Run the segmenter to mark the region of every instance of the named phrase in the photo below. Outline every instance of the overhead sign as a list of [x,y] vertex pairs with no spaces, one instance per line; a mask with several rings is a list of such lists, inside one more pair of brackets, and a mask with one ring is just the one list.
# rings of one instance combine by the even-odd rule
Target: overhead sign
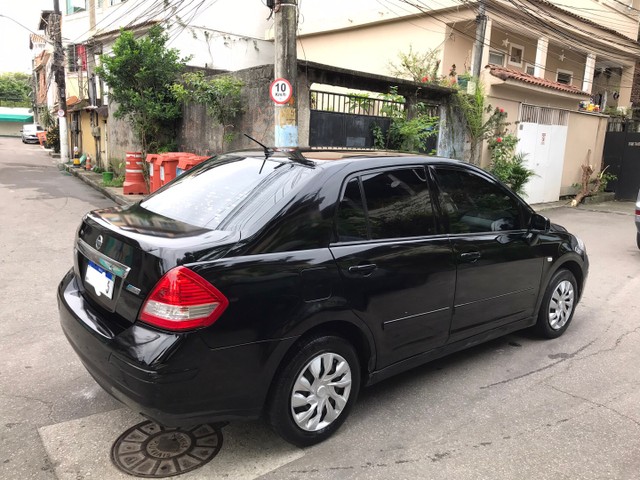
[[277,78],[271,83],[270,88],[270,96],[273,101],[277,104],[284,104],[288,103],[292,96],[292,87],[289,81],[283,78]]

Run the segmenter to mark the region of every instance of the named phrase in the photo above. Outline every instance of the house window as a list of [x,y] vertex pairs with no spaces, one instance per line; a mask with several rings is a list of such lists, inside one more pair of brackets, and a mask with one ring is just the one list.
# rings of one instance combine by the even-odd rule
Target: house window
[[525,70],[527,74],[532,75],[532,76],[535,75],[535,67],[533,64],[527,63],[525,66]]
[[86,0],[66,0],[66,13],[69,15],[80,12],[86,11],[87,7]]
[[573,76],[573,72],[559,69],[558,68],[557,73],[556,82],[568,85],[572,85]]
[[504,66],[505,53],[493,50],[489,52],[489,63],[495,65]]
[[524,47],[519,45],[514,44],[510,44],[509,55],[509,65],[521,66],[523,65]]

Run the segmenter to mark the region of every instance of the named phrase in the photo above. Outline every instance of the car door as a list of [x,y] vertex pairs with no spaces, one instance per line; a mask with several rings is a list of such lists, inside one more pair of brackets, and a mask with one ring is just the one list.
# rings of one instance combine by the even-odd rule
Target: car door
[[450,342],[464,339],[474,335],[533,315],[541,279],[545,252],[528,232],[530,212],[511,192],[486,175],[466,168],[450,166],[436,166],[432,168],[439,191],[438,200],[457,263],[457,276]]
[[436,221],[427,172],[423,166],[395,167],[357,174],[349,178],[344,184],[336,218],[336,240],[330,247],[342,277],[347,300],[356,314],[367,323],[375,337],[378,353],[377,369],[444,344],[449,332],[455,282],[455,266],[448,237],[436,232]]

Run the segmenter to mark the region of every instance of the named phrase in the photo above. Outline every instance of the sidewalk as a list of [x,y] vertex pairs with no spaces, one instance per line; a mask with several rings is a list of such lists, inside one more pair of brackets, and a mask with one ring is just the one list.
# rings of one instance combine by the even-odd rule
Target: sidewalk
[[66,171],[78,178],[100,192],[120,205],[125,206],[131,205],[136,203],[143,199],[145,195],[124,195],[122,187],[103,187],[101,174],[96,173],[92,171],[88,171],[82,168],[76,168],[69,164],[64,164],[60,166]]
[[[125,206],[131,205],[138,202],[144,198],[144,195],[124,195],[122,187],[106,187],[102,185],[102,176],[94,172],[85,170],[81,168],[75,168],[71,165],[63,165],[62,167],[71,174],[77,177],[120,205]],[[578,205],[577,209],[582,210],[611,213],[616,214],[633,216],[635,213],[635,203],[631,201],[627,202],[623,202],[612,200],[599,203],[589,203]],[[570,199],[553,202],[537,204],[531,204],[532,208],[537,212],[560,208],[570,208]]]

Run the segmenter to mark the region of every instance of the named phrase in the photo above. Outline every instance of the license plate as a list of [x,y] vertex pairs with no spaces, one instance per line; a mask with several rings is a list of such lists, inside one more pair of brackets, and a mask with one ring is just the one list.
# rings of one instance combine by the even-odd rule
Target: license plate
[[93,262],[89,261],[85,277],[85,282],[93,287],[97,295],[99,296],[103,295],[112,300],[114,285],[114,275]]

